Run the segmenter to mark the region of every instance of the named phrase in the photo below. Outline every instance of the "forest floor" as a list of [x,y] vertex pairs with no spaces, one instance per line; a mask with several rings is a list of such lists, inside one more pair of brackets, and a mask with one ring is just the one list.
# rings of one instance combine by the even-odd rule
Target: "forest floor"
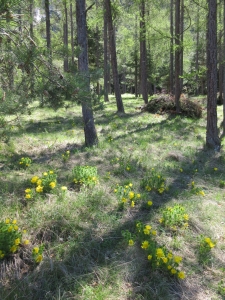
[[[56,111],[46,108],[39,108],[37,103],[33,103],[31,115],[22,115],[19,128],[12,124],[9,141],[0,144],[0,226],[16,226],[15,231],[20,234],[20,242],[14,253],[0,261],[0,300],[23,299],[42,300],[47,299],[106,300],[136,300],[140,299],[153,300],[217,300],[225,299],[225,153],[223,147],[219,153],[204,147],[206,131],[206,113],[204,99],[197,99],[203,106],[203,117],[199,119],[142,112],[138,108],[143,104],[143,100],[135,98],[131,95],[122,95],[126,112],[123,116],[116,113],[116,103],[114,97],[110,97],[110,102],[104,104],[104,108],[95,112],[95,121],[100,145],[92,148],[85,148],[81,109],[78,105],[70,109],[62,108]],[[55,183],[45,192],[37,189],[37,182],[31,183],[32,177],[37,176],[42,179],[41,187],[45,185],[44,180],[50,174],[55,174],[50,181]],[[23,169],[23,158],[31,158],[31,164]],[[218,124],[222,123],[222,107],[218,107]],[[0,251],[4,242],[0,238]]]

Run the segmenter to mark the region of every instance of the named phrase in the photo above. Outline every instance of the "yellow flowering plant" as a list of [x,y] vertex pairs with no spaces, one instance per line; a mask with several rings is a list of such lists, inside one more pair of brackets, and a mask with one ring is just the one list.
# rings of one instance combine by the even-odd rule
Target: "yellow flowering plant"
[[19,161],[19,167],[25,169],[29,167],[32,162],[32,160],[28,157],[22,157]]
[[114,188],[114,192],[117,196],[119,203],[119,209],[124,209],[125,205],[132,207],[135,207],[137,201],[141,199],[142,197],[143,196],[139,193],[135,193],[133,190],[133,184],[131,183],[127,183],[129,184],[121,185],[117,185],[115,189]]
[[184,207],[178,204],[177,204],[172,207],[167,207],[162,210],[162,218],[159,219],[159,222],[165,227],[171,230],[176,231],[180,228],[184,228],[183,229],[188,227],[188,223],[189,217],[187,213],[186,212]]
[[163,177],[161,173],[157,172],[156,171],[153,167],[151,171],[142,179],[140,184],[141,188],[148,192],[153,191],[157,192],[157,193],[161,194],[168,189],[166,186],[166,182],[164,177]]
[[92,186],[96,185],[99,181],[97,172],[97,168],[94,166],[83,166],[77,165],[79,166],[76,166],[72,169],[73,181],[77,186],[85,185],[88,186]]
[[134,166],[131,161],[130,158],[125,157],[121,157],[119,158],[117,157],[111,160],[111,164],[115,166],[117,168],[114,171],[114,173],[115,175],[122,174],[129,172],[129,173],[134,171]]
[[185,274],[180,268],[180,264],[182,261],[182,257],[175,255],[164,246],[159,245],[156,240],[157,232],[153,230],[151,224],[143,224],[141,221],[136,222],[135,233],[133,234],[127,230],[122,232],[122,236],[126,239],[126,241],[129,246],[133,246],[135,242],[140,248],[144,250],[146,254],[146,257],[153,270],[158,269],[164,270],[168,275],[175,276],[180,279],[185,279]]
[[22,244],[27,245],[29,241],[27,240],[22,241],[22,233],[18,225],[17,224],[17,220],[8,218],[3,221],[0,222],[0,260],[5,258],[9,256],[18,251],[19,248]]
[[[49,193],[53,191],[57,184],[57,176],[53,170],[51,170],[49,171],[43,172],[42,176],[40,177],[36,176],[32,177],[31,182],[32,183],[35,185],[35,192],[40,194],[43,193]],[[32,191],[31,193],[27,192],[29,189],[26,189],[25,192],[26,194],[25,198],[29,199],[28,198],[29,196],[27,195],[31,194],[32,196]]]
[[43,259],[43,257],[44,245],[40,245],[42,246],[37,246],[33,248],[32,253],[32,257],[35,262],[36,263],[40,263]]
[[70,156],[70,152],[68,149],[66,152],[62,154],[62,158],[64,162],[67,162],[69,160]]
[[199,242],[198,251],[198,259],[201,264],[206,265],[209,263],[212,257],[212,255],[211,251],[216,245],[216,243],[215,242],[210,239],[212,238],[202,235],[201,234],[198,238]]

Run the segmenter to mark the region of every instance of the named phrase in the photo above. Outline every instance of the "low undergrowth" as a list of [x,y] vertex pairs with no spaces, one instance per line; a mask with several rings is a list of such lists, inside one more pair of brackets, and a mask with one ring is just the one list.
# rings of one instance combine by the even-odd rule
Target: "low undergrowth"
[[[182,116],[172,116],[167,114],[149,113],[137,111],[136,107],[142,105],[142,100],[124,94],[123,99],[126,113],[122,116],[115,114],[116,107],[115,100],[112,96],[109,103],[104,103],[104,109],[95,112],[95,120],[100,144],[90,149],[83,147],[83,132],[79,106],[72,111],[61,109],[53,112],[47,108],[32,107],[32,115],[22,115],[19,127],[10,128],[7,141],[1,143],[0,154],[1,181],[0,196],[0,299],[97,299],[162,299],[167,300],[186,299],[195,300],[216,299],[220,300],[224,298],[225,229],[224,225],[225,202],[223,165],[225,161],[225,152],[215,153],[204,148],[206,122],[204,112],[202,118],[194,119]],[[222,121],[222,108],[218,107],[218,116]]]

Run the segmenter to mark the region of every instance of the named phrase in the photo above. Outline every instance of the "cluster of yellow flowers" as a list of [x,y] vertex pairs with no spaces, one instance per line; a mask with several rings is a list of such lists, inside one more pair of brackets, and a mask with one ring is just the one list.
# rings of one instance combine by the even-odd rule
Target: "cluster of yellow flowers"
[[42,254],[43,250],[41,246],[41,248],[39,247],[34,247],[32,253],[33,259],[34,259],[36,263],[40,263],[43,259],[43,255]]
[[[141,242],[141,248],[147,252],[147,258],[153,267],[164,269],[172,275],[174,275],[181,279],[185,279],[185,273],[179,269],[179,265],[182,261],[182,257],[175,255],[173,255],[171,251],[169,251],[164,247],[159,247],[156,242],[154,238],[158,233],[154,230],[153,230],[151,225],[147,224],[147,225],[142,224],[141,222],[137,222],[136,226],[137,232],[136,238]],[[129,238],[128,243],[129,246],[133,246],[135,242],[133,238]],[[131,236],[132,234],[126,233],[127,236]]]
[[29,244],[29,240],[26,240],[22,241],[22,233],[21,233],[17,224],[17,220],[15,219],[11,220],[7,217],[4,222],[0,222],[0,229],[1,235],[0,239],[1,243],[0,255],[0,259],[2,259],[12,253],[15,253],[19,248],[21,244],[25,245]]
[[[114,189],[114,193],[116,193],[119,199],[119,205],[125,206],[124,205],[127,203],[129,203],[130,207],[135,207],[136,201],[141,198],[141,194],[139,193],[134,193],[133,189],[132,191],[133,184],[131,183],[128,184],[124,186],[119,186],[117,183],[117,187]],[[149,201],[149,205],[151,205],[150,203]]]
[[205,196],[205,192],[200,188],[195,186],[195,182],[193,180],[190,185],[191,186],[191,190],[194,194],[198,195]]

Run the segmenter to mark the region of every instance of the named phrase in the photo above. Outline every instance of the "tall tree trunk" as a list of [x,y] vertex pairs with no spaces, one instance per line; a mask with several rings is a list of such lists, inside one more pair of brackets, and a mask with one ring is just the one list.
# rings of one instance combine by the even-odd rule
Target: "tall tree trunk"
[[63,30],[63,34],[64,50],[64,71],[67,72],[68,72],[69,68],[68,55],[68,13],[66,1],[64,1],[64,17]]
[[138,17],[136,13],[135,20],[135,51],[134,49],[135,53],[134,55],[135,71],[135,76],[134,80],[135,86],[135,96],[137,99],[138,95],[138,51],[137,47],[138,41]]
[[73,7],[71,2],[70,7],[70,23],[71,39],[71,65],[73,69],[74,67],[74,33],[73,18]]
[[214,0],[208,0],[208,15],[207,38],[207,117],[206,140],[206,145],[215,150],[218,151],[220,150],[220,140],[218,135],[217,120],[217,2]]
[[108,92],[108,80],[109,76],[108,59],[108,25],[107,27],[108,22],[107,13],[104,5],[104,101],[107,102],[109,101]]
[[140,7],[140,83],[141,93],[145,103],[147,104],[148,102],[148,91],[147,72],[147,58],[146,39],[146,31],[145,12],[145,0],[141,0]]
[[181,92],[180,85],[180,61],[181,63],[180,55],[181,51],[180,32],[180,1],[182,0],[176,0],[175,15],[175,94],[176,112],[179,113],[180,113],[180,96]]
[[105,0],[105,6],[108,19],[108,28],[109,38],[111,57],[111,62],[113,77],[114,88],[116,99],[117,104],[117,108],[118,112],[124,113],[124,108],[121,95],[119,83],[118,69],[117,64],[116,48],[115,41],[115,32],[113,26],[112,16],[111,7],[111,1],[109,0]]
[[171,0],[170,17],[170,33],[171,37],[170,42],[170,93],[174,94],[174,48],[174,15],[173,13],[174,9],[174,0]]
[[223,13],[224,11],[223,18],[223,136],[225,136],[225,0],[223,0]]
[[[34,67],[32,62],[32,58],[34,54],[33,53],[34,44],[31,41],[30,46],[30,53],[31,57],[30,70],[30,86],[31,94],[34,95],[34,87],[35,83],[34,72]],[[29,12],[30,16],[30,36],[32,39],[33,41],[34,37],[34,33],[33,18],[33,8],[34,0],[30,0]]]
[[182,93],[183,85],[183,77],[182,79],[183,73],[183,41],[184,25],[184,0],[181,0],[181,4],[180,21],[180,93]]
[[76,0],[76,13],[77,33],[77,37],[78,47],[80,48],[80,52],[78,56],[78,69],[80,73],[83,77],[84,87],[84,92],[87,97],[83,97],[82,106],[82,110],[84,125],[85,145],[89,147],[94,145],[98,143],[98,140],[96,131],[94,121],[93,113],[91,105],[90,88],[90,81],[88,63],[88,54],[87,39],[86,16],[86,5],[85,0]]
[[[222,27],[219,31],[219,41],[218,45],[219,49],[218,53],[219,67],[219,96],[217,100],[217,104],[220,104],[220,106],[223,102],[222,98],[223,86],[223,65],[222,58],[223,60],[222,49],[223,45],[222,44],[222,34],[223,36]],[[219,22],[221,25],[222,21],[222,11],[223,10],[219,9]],[[220,4],[222,7],[222,0],[220,0]]]
[[52,59],[51,58],[52,53],[51,48],[51,34],[50,27],[51,29],[50,18],[49,1],[50,0],[45,0],[45,8],[46,24],[46,37],[48,53],[49,57],[49,59],[50,63]]
[[197,24],[196,41],[196,61],[195,65],[196,77],[195,76],[196,80],[196,88],[195,95],[198,95],[199,93],[199,75],[198,77],[199,69],[199,5],[197,8]]

